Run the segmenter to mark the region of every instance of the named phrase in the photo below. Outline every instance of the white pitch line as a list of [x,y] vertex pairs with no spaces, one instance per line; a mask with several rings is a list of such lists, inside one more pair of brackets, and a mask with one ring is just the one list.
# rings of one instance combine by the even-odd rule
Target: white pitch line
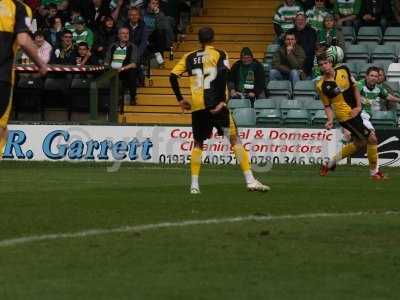
[[107,229],[93,229],[70,233],[59,233],[40,235],[27,236],[23,237],[1,240],[0,243],[0,247],[6,247],[35,242],[72,238],[77,238],[104,235],[118,233],[140,232],[157,229],[198,225],[220,224],[227,223],[234,223],[252,221],[263,221],[280,220],[301,219],[326,218],[361,216],[372,215],[400,215],[400,211],[387,211],[382,213],[370,212],[366,211],[364,212],[335,213],[316,213],[310,214],[266,216],[254,216],[236,217],[216,219],[194,220],[190,220],[178,222],[167,222],[152,224],[129,226]]

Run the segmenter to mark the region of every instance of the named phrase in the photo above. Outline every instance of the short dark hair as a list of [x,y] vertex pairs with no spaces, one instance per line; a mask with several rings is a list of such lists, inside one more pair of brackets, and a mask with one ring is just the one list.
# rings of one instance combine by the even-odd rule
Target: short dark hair
[[214,41],[214,30],[210,27],[204,27],[200,29],[198,33],[198,37],[199,41],[201,44],[205,44],[210,43]]
[[321,53],[321,54],[317,56],[317,61],[318,65],[321,61],[328,61],[332,62],[331,61],[328,57],[326,53],[327,52],[325,52]]
[[380,68],[376,66],[372,66],[368,68],[366,72],[367,76],[368,75],[372,72],[377,72],[379,75]]
[[284,33],[283,40],[284,40],[286,39],[288,35],[292,35],[295,36],[296,42],[297,40],[297,38],[294,30],[288,30],[288,31]]
[[85,48],[89,49],[89,47],[87,43],[82,41],[83,42],[80,42],[77,44],[78,48],[81,47],[87,47]]
[[72,31],[71,31],[67,29],[65,30],[63,30],[62,33],[62,37],[63,37],[67,34],[73,35]]
[[40,37],[44,37],[44,35],[42,31],[40,30],[36,31],[33,35],[33,38],[35,38],[39,36]]

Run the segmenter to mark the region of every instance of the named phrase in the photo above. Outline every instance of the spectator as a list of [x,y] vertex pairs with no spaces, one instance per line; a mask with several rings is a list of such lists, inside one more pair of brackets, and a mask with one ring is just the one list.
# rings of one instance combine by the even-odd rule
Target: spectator
[[38,25],[39,28],[42,29],[50,28],[52,19],[54,19],[58,14],[58,12],[57,5],[53,3],[49,3],[46,7],[43,8],[40,15],[37,19]]
[[111,17],[106,17],[104,20],[102,25],[98,31],[96,31],[95,35],[95,39],[93,47],[93,51],[96,57],[100,60],[104,60],[105,56],[106,53],[109,46],[110,45],[116,42],[117,38],[117,30],[116,28],[114,19]]
[[78,47],[77,50],[76,65],[82,66],[89,65],[96,65],[99,63],[98,62],[94,55],[93,56],[86,42],[81,42],[76,46]]
[[171,25],[168,18],[165,15],[160,9],[158,0],[150,0],[146,9],[142,13],[144,21],[145,22],[149,37],[149,44],[148,49],[150,53],[154,53],[157,61],[159,64],[163,64],[163,52],[169,48],[172,44],[172,38],[173,34]]
[[[387,90],[389,94],[393,96],[398,97],[400,96],[399,91],[397,91],[393,90],[391,86],[387,84],[385,72],[383,68],[378,68],[378,79],[377,84],[382,86],[383,88]],[[391,101],[385,101],[387,100],[381,98],[380,107],[382,111],[392,111],[396,112],[397,111],[397,107],[399,104],[396,105],[396,103]]]
[[138,57],[141,62],[145,51],[148,44],[148,31],[146,30],[146,26],[144,22],[141,18],[140,11],[138,8],[134,7],[128,10],[128,21],[125,26],[130,30],[129,34],[130,42],[136,45],[138,49]]
[[325,1],[323,0],[315,0],[315,4],[313,8],[308,10],[307,9],[306,15],[308,19],[308,22],[312,28],[318,32],[322,29],[323,25],[324,18],[329,14],[329,12],[325,7]]
[[61,43],[59,47],[53,49],[50,60],[51,65],[52,64],[71,65],[76,65],[76,58],[77,54],[74,48],[72,32],[68,30],[66,30],[62,32]]
[[298,0],[300,1],[296,1],[301,4],[305,12],[306,11],[310,9],[314,6],[314,0]]
[[122,82],[124,92],[120,93],[123,95],[125,90],[129,90],[131,106],[136,104],[137,71],[138,55],[138,49],[133,43],[129,42],[129,29],[125,27],[121,27],[118,32],[118,41],[110,46],[107,53],[106,60],[105,64],[109,66],[113,69],[118,70],[120,79]]
[[382,28],[382,32],[384,32],[387,26],[388,21],[390,18],[391,12],[391,8],[390,1],[386,0],[363,0],[361,6],[360,12],[361,26],[379,26]]
[[254,59],[253,54],[250,48],[246,47],[241,50],[241,58],[239,61],[235,62],[231,69],[230,76],[228,83],[228,86],[230,93],[231,98],[247,98],[253,101],[256,99],[265,97],[264,91],[265,83],[265,76],[264,69],[261,63]]
[[294,29],[290,30],[289,32],[293,33],[296,37],[297,44],[302,47],[305,53],[306,57],[304,64],[304,70],[307,76],[311,76],[314,60],[315,50],[315,46],[317,42],[317,34],[315,30],[311,26],[307,24],[307,20],[304,12],[300,12],[296,14],[295,21],[295,25]]
[[45,40],[44,35],[41,31],[36,31],[34,35],[34,42],[38,49],[38,54],[42,61],[47,64],[50,60],[51,50],[52,52],[52,46]]
[[321,75],[322,75],[321,72],[317,59],[317,57],[319,57],[326,51],[326,47],[322,44],[317,43],[315,49],[315,53],[313,65],[312,74],[312,79],[315,80],[319,80]]
[[107,15],[108,17],[111,13],[109,7],[103,0],[92,0],[88,9],[85,16],[87,21],[87,26],[93,31],[99,28]]
[[52,46],[54,48],[59,46],[61,42],[61,37],[63,30],[63,23],[61,18],[57,16],[51,20],[51,26],[49,29],[45,29],[44,34],[45,38]]
[[295,3],[295,0],[285,0],[283,4],[278,7],[276,12],[273,18],[274,30],[278,39],[281,39],[282,35],[287,31],[294,28],[294,20],[297,13],[303,10],[301,6]]
[[303,68],[305,60],[305,53],[301,46],[296,44],[296,38],[294,34],[290,32],[286,32],[284,35],[284,45],[278,49],[278,51],[274,54],[272,62],[272,68],[270,71],[269,76],[271,80],[290,80],[294,86],[297,81],[304,77],[303,72]]
[[81,42],[86,42],[89,46],[90,49],[93,46],[94,38],[93,32],[87,27],[85,25],[85,20],[80,16],[78,16],[73,19],[74,28],[73,35],[73,40],[75,44],[77,44]]
[[362,0],[336,0],[334,8],[335,13],[338,27],[347,26],[354,26],[356,30],[357,31],[359,27],[359,23],[357,19],[357,17],[359,14]]
[[329,48],[331,46],[338,46],[342,48],[344,51],[345,47],[345,42],[344,37],[341,31],[336,26],[335,20],[333,16],[331,15],[327,15],[324,19],[323,27],[321,31],[319,32],[318,43],[322,44],[325,48]]

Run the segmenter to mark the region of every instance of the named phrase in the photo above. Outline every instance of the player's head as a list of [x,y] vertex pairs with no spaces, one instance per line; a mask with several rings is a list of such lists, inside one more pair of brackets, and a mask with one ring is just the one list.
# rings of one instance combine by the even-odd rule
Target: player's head
[[198,35],[199,42],[203,45],[209,44],[213,42],[214,40],[214,31],[212,28],[208,27],[204,27],[199,30]]
[[372,87],[373,87],[378,83],[379,77],[379,68],[374,66],[367,68],[366,76],[366,80],[367,86]]
[[334,69],[332,61],[329,59],[325,52],[317,56],[317,59],[318,65],[322,74],[330,73],[335,70]]

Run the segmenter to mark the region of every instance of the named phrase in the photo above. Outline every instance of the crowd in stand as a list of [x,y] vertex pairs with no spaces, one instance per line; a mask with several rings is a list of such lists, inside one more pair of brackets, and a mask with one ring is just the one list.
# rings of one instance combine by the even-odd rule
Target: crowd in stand
[[[140,84],[144,77],[142,67],[148,59],[154,58],[159,64],[163,63],[164,52],[169,51],[178,34],[182,29],[185,22],[182,16],[186,11],[188,16],[191,3],[197,1],[168,0],[38,0],[25,0],[26,4],[30,7],[33,13],[33,24],[32,28],[34,41],[39,49],[39,54],[42,59],[49,64],[67,65],[83,65],[103,64],[119,71],[121,80],[125,89],[129,90],[131,103],[135,104],[136,87],[135,83]],[[28,58],[22,51],[17,57],[17,63],[30,63]]]

